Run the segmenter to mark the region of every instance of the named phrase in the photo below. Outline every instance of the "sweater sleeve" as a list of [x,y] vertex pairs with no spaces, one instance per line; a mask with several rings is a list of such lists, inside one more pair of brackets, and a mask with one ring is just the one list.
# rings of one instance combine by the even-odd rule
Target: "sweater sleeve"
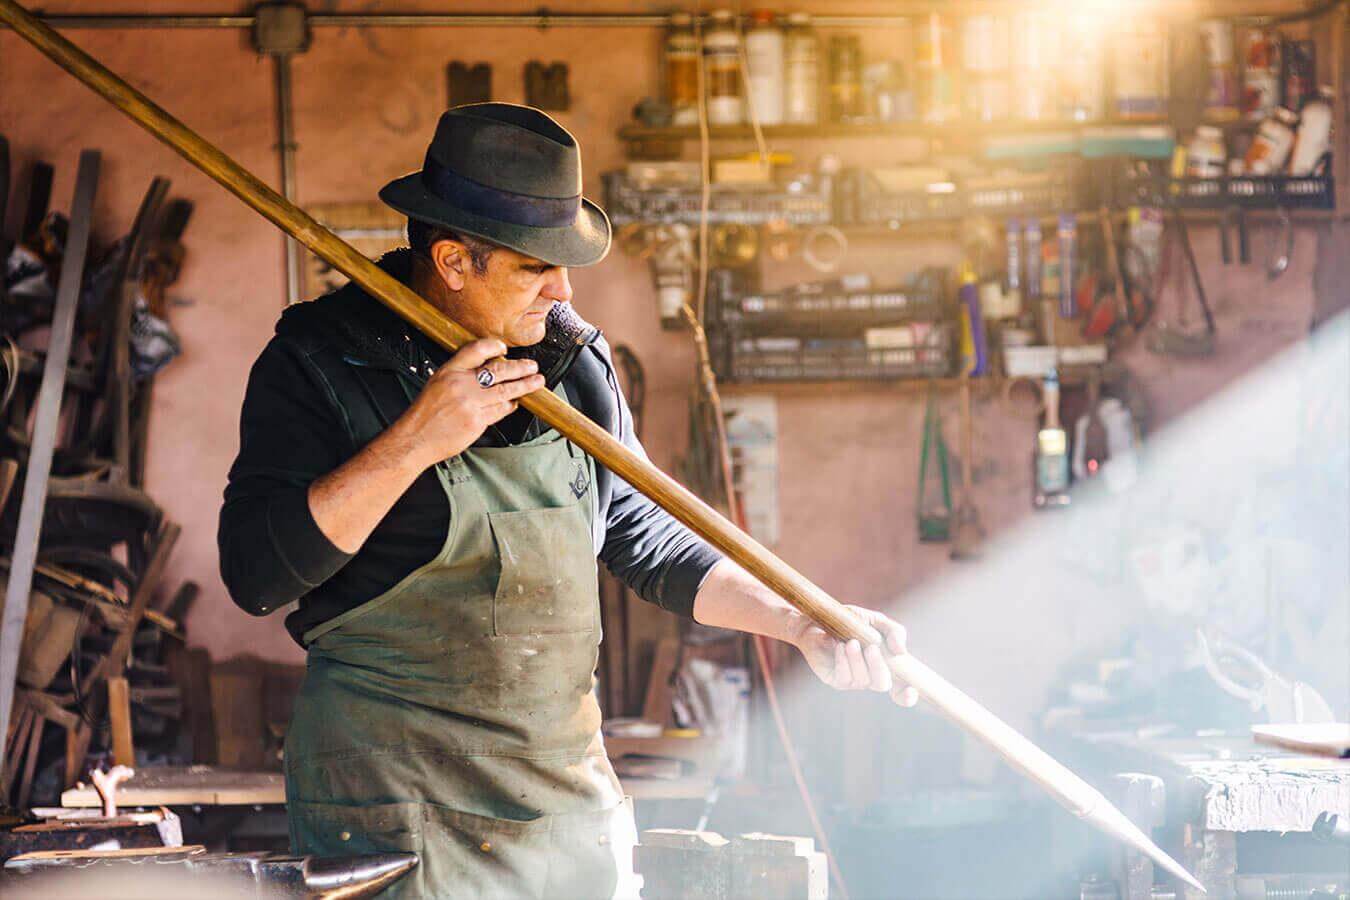
[[273,338],[252,368],[241,413],[239,453],[229,472],[218,529],[221,574],[234,603],[251,614],[264,615],[300,598],[342,568],[353,557],[336,547],[317,526],[308,506],[308,487],[312,481],[343,463],[351,438],[325,393],[325,382],[300,349],[283,339]]
[[[610,571],[645,600],[683,617],[692,619],[695,595],[712,567],[723,558],[722,554],[648,498],[616,475],[606,522],[606,533],[600,557]],[[646,459],[646,453],[634,432],[631,412],[615,379],[612,383],[618,406],[619,420],[616,436],[630,449]],[[609,361],[606,347],[605,362]]]

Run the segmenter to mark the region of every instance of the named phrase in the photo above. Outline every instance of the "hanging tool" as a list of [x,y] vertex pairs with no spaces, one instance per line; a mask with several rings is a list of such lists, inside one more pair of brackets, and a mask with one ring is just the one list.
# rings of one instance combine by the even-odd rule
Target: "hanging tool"
[[[921,451],[916,502],[916,513],[919,541],[924,542],[945,542],[951,537],[951,522],[952,500],[949,480],[948,451],[941,431],[939,414],[935,400],[936,389],[931,381],[928,390],[921,441]],[[931,505],[926,502],[928,479],[927,475],[930,453],[934,457],[941,484],[941,494],[936,503]]]
[[1176,235],[1182,250],[1205,322],[1205,330],[1198,333],[1184,330],[1161,323],[1149,337],[1148,348],[1158,354],[1182,357],[1208,356],[1214,353],[1216,326],[1190,240],[1188,227],[1179,207],[1173,199],[1170,204]]
[[1294,247],[1294,233],[1292,219],[1287,209],[1280,207],[1278,214],[1278,230],[1267,257],[1266,274],[1268,280],[1272,281],[1277,279],[1285,273],[1291,264]]
[[971,382],[968,373],[961,378],[961,416],[962,438],[961,458],[962,478],[961,497],[955,513],[950,558],[957,560],[976,559],[985,534],[974,503],[973,484],[973,418],[971,404]]
[[[12,0],[0,0],[0,20],[71,74],[114,104],[261,214],[287,232],[437,343],[453,351],[476,337],[213,146]],[[555,394],[541,390],[522,397],[519,403],[614,473],[653,500],[836,638],[876,644],[880,637],[841,604],[679,484]],[[1144,852],[1173,874],[1203,892],[1203,886],[1155,844],[1098,791],[911,654],[889,658],[892,673],[958,724],[981,738],[1018,770],[1040,785],[1079,818]]]

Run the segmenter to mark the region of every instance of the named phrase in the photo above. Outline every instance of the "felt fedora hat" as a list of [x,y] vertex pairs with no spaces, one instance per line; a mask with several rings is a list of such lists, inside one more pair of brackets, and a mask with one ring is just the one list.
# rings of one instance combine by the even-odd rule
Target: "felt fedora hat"
[[473,235],[555,265],[577,267],[595,264],[607,254],[611,240],[611,226],[603,209],[583,197],[579,145],[573,136],[546,113],[528,106],[491,102],[456,106],[442,114],[421,170],[390,181],[378,194],[384,203],[409,217]]

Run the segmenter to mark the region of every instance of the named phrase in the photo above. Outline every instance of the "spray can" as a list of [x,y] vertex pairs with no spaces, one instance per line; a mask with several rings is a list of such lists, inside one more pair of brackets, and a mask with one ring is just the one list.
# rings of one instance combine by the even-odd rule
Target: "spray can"
[[963,267],[958,295],[961,316],[963,368],[972,375],[984,375],[988,369],[988,350],[984,319],[981,311],[978,285],[973,268],[968,263]]
[[1058,218],[1059,272],[1059,314],[1061,318],[1067,319],[1075,317],[1076,313],[1074,294],[1074,285],[1075,281],[1073,266],[1076,253],[1077,232],[1076,225],[1076,217],[1070,213],[1061,213]]
[[1022,287],[1022,254],[1021,241],[1022,237],[1019,219],[1012,218],[1007,221],[1005,232],[1006,256],[1006,293],[1010,294],[1016,294],[1020,303]]
[[1042,244],[1042,234],[1039,220],[1032,218],[1025,223],[1023,235],[1024,239],[1025,276],[1023,288],[1025,297],[1029,302],[1039,300],[1042,294],[1042,274],[1041,270]]

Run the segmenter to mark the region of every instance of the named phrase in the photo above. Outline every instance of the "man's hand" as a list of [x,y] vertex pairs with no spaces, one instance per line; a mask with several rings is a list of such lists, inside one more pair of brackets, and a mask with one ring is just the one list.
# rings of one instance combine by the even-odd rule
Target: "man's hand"
[[882,640],[890,654],[898,656],[906,653],[906,629],[882,613],[852,604],[848,609],[877,631],[878,641],[863,648],[858,640],[839,641],[803,616],[799,629],[790,640],[802,653],[814,673],[829,686],[843,690],[867,689],[890,693],[895,702],[904,707],[912,707],[917,703],[918,695],[914,688],[896,682],[881,649]]
[[[488,338],[477,340],[464,345],[433,375],[415,400],[393,426],[398,438],[406,443],[408,452],[424,469],[460,453],[477,441],[488,427],[504,418],[517,408],[519,398],[544,386],[545,378],[537,374],[538,366],[533,360],[513,360],[504,358],[507,348],[501,340]],[[481,367],[492,374],[492,386],[484,388],[478,381],[477,374]]]
[[[501,359],[507,346],[498,339],[480,339],[464,345],[430,379],[417,398],[398,420],[342,465],[311,483],[306,498],[316,525],[335,546],[346,553],[356,553],[395,502],[425,469],[470,447],[488,427],[515,410],[518,398],[545,385],[534,361]],[[493,374],[492,386],[485,388],[477,380],[477,370],[484,366]]]

